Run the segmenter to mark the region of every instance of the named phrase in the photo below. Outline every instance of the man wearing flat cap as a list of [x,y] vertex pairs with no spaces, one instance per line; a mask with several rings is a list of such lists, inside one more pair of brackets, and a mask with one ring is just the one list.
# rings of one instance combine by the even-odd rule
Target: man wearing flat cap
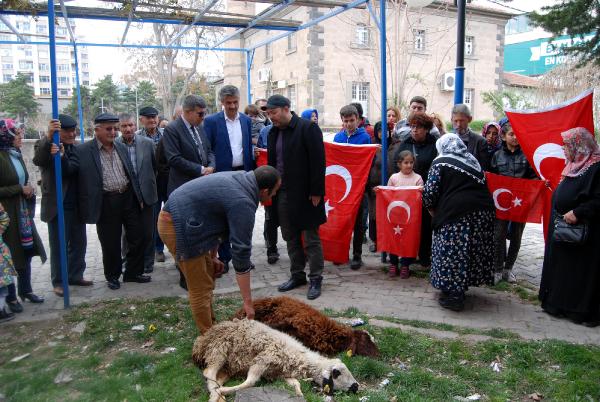
[[118,117],[110,113],[103,113],[95,118],[94,123],[95,138],[79,146],[68,160],[67,170],[70,174],[78,172],[78,202],[80,218],[87,224],[96,224],[98,237],[101,243],[104,272],[108,287],[115,290],[120,288],[121,265],[121,237],[122,227],[125,226],[128,248],[126,269],[123,275],[123,281],[143,283],[151,281],[151,277],[143,274],[143,230],[140,224],[141,210],[144,206],[143,199],[133,167],[124,144],[115,141],[118,129]]
[[[59,147],[52,142],[54,131],[59,131],[61,160],[66,161],[76,148],[76,130],[77,122],[71,116],[60,114],[58,119],[54,119],[49,122],[47,135],[36,142],[34,149],[33,163],[39,167],[41,172],[41,189],[42,193],[41,208],[41,220],[48,224],[50,248],[50,266],[51,280],[54,292],[58,297],[63,297],[63,290],[60,263],[60,256],[56,194],[56,186],[54,164],[54,155],[59,151]],[[69,285],[80,286],[91,286],[93,282],[82,277],[86,267],[85,258],[87,245],[86,230],[86,225],[79,219],[77,206],[78,186],[76,175],[69,175],[63,168],[62,184],[65,232],[65,237],[67,249],[67,259],[68,281]]]
[[290,101],[282,95],[273,95],[267,101],[267,114],[274,125],[269,132],[267,141],[268,155],[268,164],[276,168],[282,177],[282,185],[273,202],[277,219],[286,243],[291,265],[291,278],[277,288],[282,293],[306,284],[305,264],[309,264],[309,278],[310,284],[307,294],[307,299],[315,299],[320,296],[324,263],[322,247],[318,231],[320,225],[326,222],[323,198],[325,190],[325,157],[322,132],[314,122],[302,119],[290,111]]

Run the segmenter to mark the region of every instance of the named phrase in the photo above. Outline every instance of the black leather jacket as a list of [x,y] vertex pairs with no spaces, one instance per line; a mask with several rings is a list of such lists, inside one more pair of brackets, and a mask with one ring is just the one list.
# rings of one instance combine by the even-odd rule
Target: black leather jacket
[[507,147],[505,142],[503,142],[502,148],[495,153],[492,159],[491,166],[491,172],[506,176],[529,179],[536,179],[538,178],[535,172],[529,164],[521,148],[517,147],[513,153]]

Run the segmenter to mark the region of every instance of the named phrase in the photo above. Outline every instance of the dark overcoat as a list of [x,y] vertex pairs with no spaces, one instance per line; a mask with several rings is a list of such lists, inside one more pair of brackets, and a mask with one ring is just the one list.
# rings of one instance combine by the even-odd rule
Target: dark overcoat
[[[268,164],[276,168],[276,149],[278,137],[282,135],[284,170],[282,185],[287,194],[290,214],[289,219],[295,230],[314,229],[326,222],[326,218],[323,199],[325,192],[325,156],[322,131],[314,122],[298,118],[294,113],[287,128],[281,130],[276,127],[272,127],[268,135]],[[315,208],[308,196],[322,196],[321,200]],[[275,208],[277,204],[277,195],[272,201]]]

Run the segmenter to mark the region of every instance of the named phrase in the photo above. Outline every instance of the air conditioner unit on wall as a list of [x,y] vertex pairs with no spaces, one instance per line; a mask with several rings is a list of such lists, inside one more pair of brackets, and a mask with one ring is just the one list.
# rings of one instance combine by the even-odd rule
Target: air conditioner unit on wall
[[441,89],[444,91],[454,91],[455,87],[455,71],[451,71],[446,73],[442,76]]
[[258,69],[258,82],[263,83],[269,82],[270,80],[270,78],[271,72],[269,68],[260,68],[262,69]]
[[281,80],[277,81],[277,88],[279,89],[283,89],[287,87],[287,82],[284,80]]

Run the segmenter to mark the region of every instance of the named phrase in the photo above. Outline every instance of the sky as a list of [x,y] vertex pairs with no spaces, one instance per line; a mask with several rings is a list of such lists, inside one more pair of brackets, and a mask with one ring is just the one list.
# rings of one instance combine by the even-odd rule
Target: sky
[[[131,67],[127,62],[127,52],[118,48],[110,48],[90,47],[89,51],[91,83],[93,83],[108,74],[113,74],[114,81],[120,81],[122,76],[130,71]],[[125,22],[117,22],[86,20],[77,20],[77,35],[86,37],[82,40],[87,42],[108,43],[120,43],[125,27]],[[202,73],[220,73],[222,64],[222,54],[218,52],[203,52],[198,63],[198,71]],[[528,12],[539,9],[545,5],[552,5],[560,0],[514,0],[505,4],[516,9]],[[140,43],[145,37],[149,37],[151,28],[149,24],[131,24],[125,43]],[[92,0],[77,0],[71,1],[67,5],[92,7],[102,3]],[[497,0],[473,0],[473,3],[492,7],[496,7]],[[268,4],[262,3],[256,3],[259,10],[266,8]]]

